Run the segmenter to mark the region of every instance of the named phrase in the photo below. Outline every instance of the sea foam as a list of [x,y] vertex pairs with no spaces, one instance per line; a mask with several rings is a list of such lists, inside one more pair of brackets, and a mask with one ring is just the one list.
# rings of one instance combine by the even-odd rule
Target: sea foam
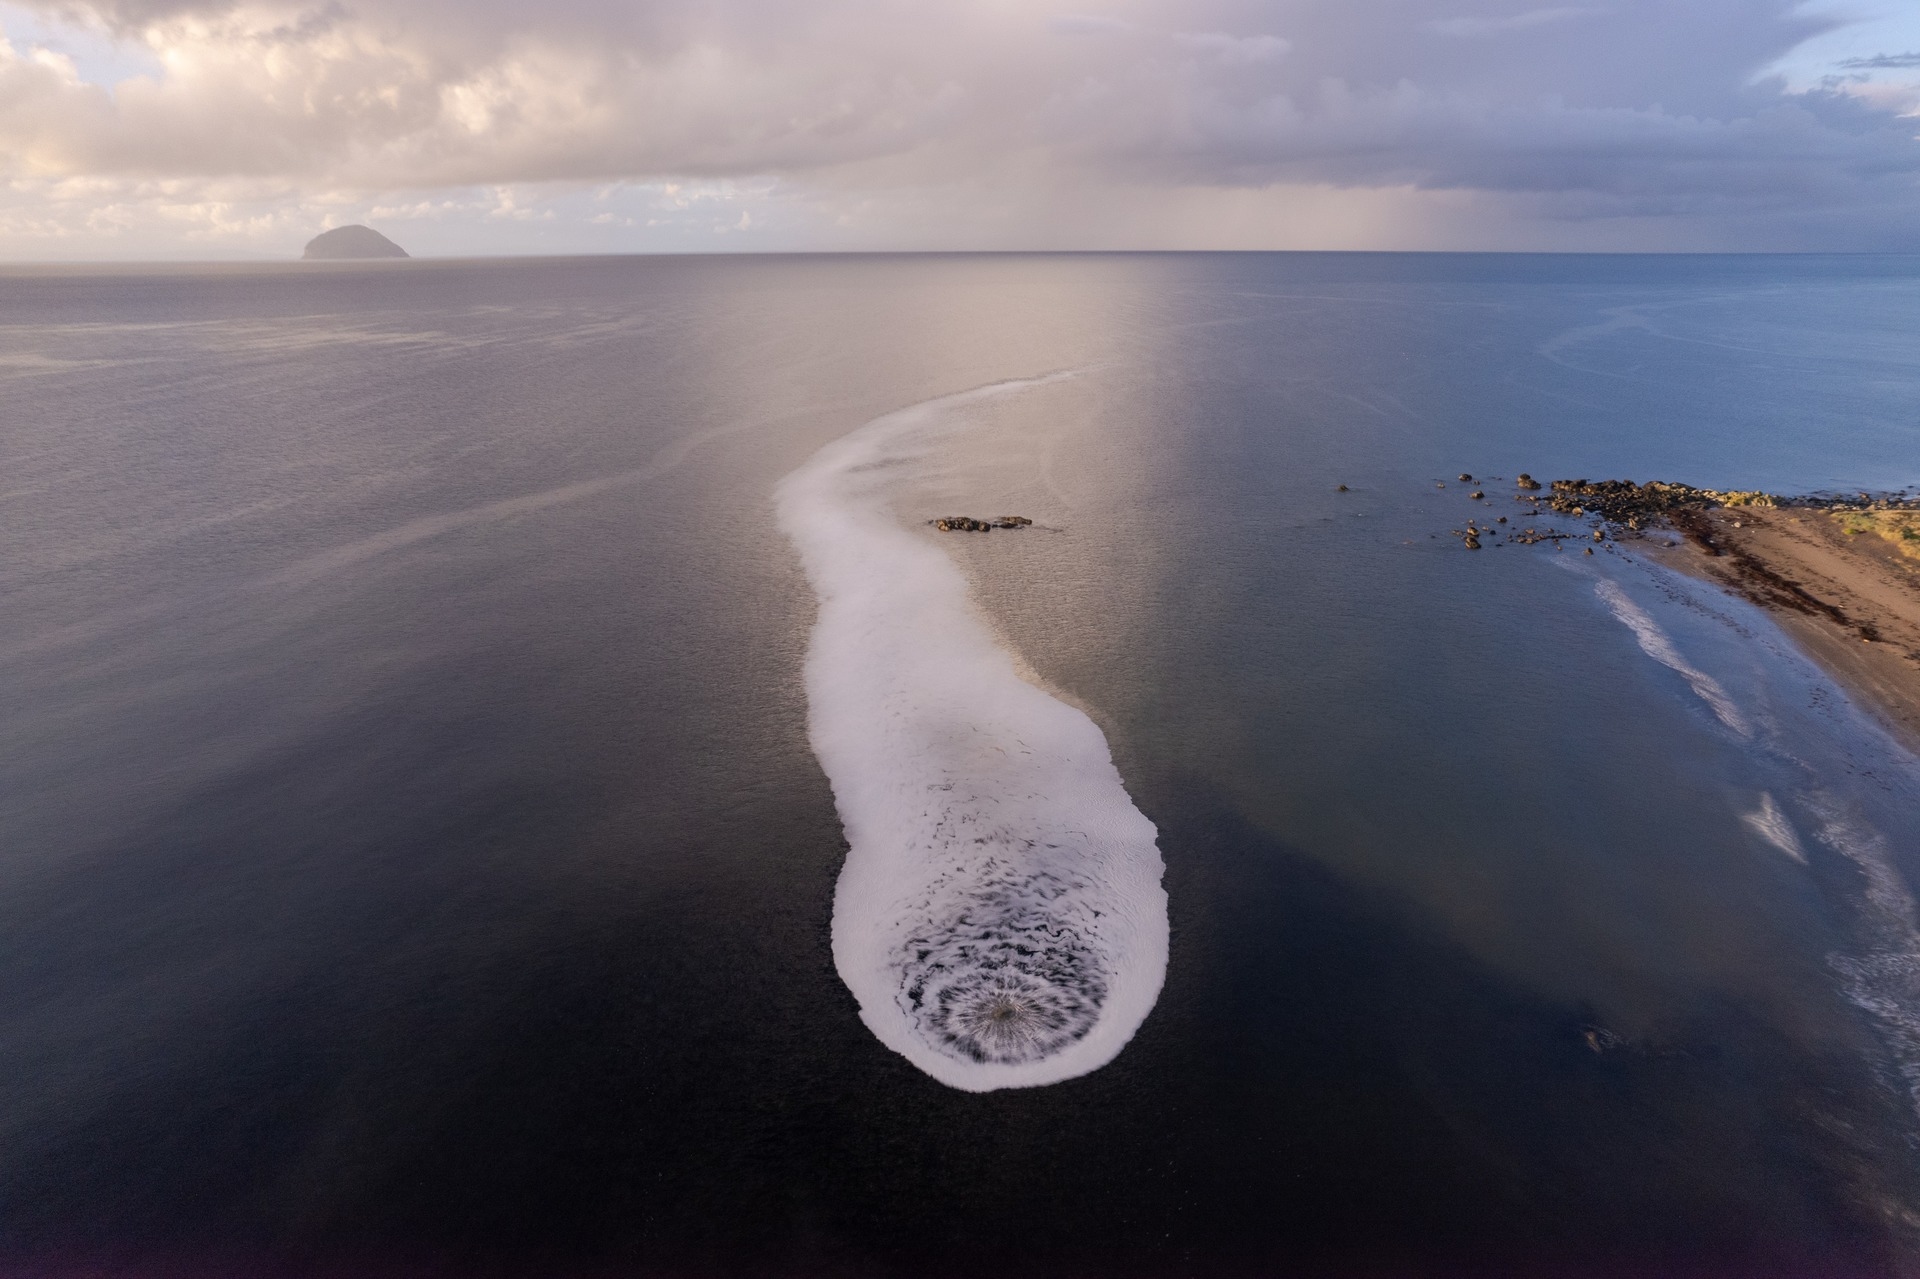
[[890,510],[890,493],[924,467],[935,443],[966,425],[968,407],[1056,380],[1058,376],[984,387],[888,413],[825,447],[777,486],[779,524],[797,549],[820,605],[805,668],[810,740],[831,784],[850,847],[833,903],[833,952],[837,968],[877,1039],[941,1082],[969,1092],[1049,1084],[1098,1069],[1123,1050],[1158,998],[1167,961],[1168,919],[1155,826],[1131,804],[1100,729],[1086,715],[1029,683],[971,605],[966,577],[931,536],[904,528]]
[[1752,735],[1752,729],[1738,707],[1718,682],[1686,661],[1679,653],[1667,635],[1649,615],[1630,599],[1617,583],[1600,577],[1595,583],[1595,589],[1612,614],[1633,632],[1642,651],[1683,678],[1698,697],[1708,705],[1723,724],[1744,738]]
[[[1846,796],[1819,781],[1819,768],[1804,756],[1802,740],[1819,721],[1804,721],[1789,731],[1765,718],[1756,726],[1741,712],[1723,686],[1685,660],[1663,630],[1611,580],[1601,579],[1595,588],[1614,615],[1634,632],[1645,653],[1681,675],[1758,757],[1795,770],[1805,781],[1789,793],[1789,801],[1808,821],[1815,845],[1847,859],[1859,873],[1853,946],[1827,955],[1847,999],[1875,1018],[1916,1115],[1920,1115],[1920,906],[1896,857],[1893,842],[1871,820],[1860,795]],[[1862,733],[1845,745],[1846,774],[1873,779],[1873,792],[1905,793],[1915,775],[1915,758],[1840,699],[1803,698],[1810,704],[1843,707],[1835,722]],[[1786,808],[1767,790],[1757,811],[1740,815],[1744,825],[1801,865],[1813,860]],[[1806,675],[1810,688],[1830,687],[1829,679],[1785,643],[1768,645]],[[1701,588],[1675,578],[1673,583],[1686,594]]]
[[1803,865],[1807,864],[1808,859],[1794,826],[1770,793],[1762,792],[1760,809],[1742,816],[1742,821],[1755,833],[1779,851]]

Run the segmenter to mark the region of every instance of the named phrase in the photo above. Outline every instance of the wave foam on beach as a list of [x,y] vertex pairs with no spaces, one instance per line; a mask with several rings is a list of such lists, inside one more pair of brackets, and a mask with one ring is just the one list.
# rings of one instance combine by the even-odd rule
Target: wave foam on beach
[[1613,615],[1633,632],[1640,648],[1651,658],[1679,674],[1725,726],[1743,738],[1751,736],[1752,730],[1745,717],[1718,681],[1696,668],[1681,656],[1667,635],[1649,615],[1630,599],[1616,583],[1605,577],[1595,581],[1595,590]]
[[1807,864],[1808,860],[1798,835],[1791,822],[1770,793],[1762,792],[1760,808],[1750,813],[1743,814],[1741,819],[1746,826],[1770,845],[1801,865]]
[[831,784],[850,848],[836,891],[833,922],[834,961],[874,1035],[936,1080],[967,1092],[1050,1084],[1098,1069],[1122,1051],[1157,1000],[1167,962],[1168,918],[1156,829],[1127,796],[1102,732],[1086,715],[1028,682],[971,605],[966,577],[938,545],[894,519],[889,496],[923,466],[937,442],[966,426],[968,408],[1061,379],[1057,375],[981,387],[886,414],[825,447],[778,484],[779,525],[798,551],[820,605],[805,668],[811,744]]
[[1819,841],[1854,864],[1864,880],[1863,922],[1868,945],[1856,953],[1835,952],[1828,962],[1843,977],[1845,994],[1854,1004],[1876,1017],[1897,1061],[1916,1115],[1920,1115],[1920,910],[1896,863],[1887,837],[1849,812],[1834,796],[1818,792],[1809,797],[1820,822],[1816,834]]
[[[1826,957],[1840,979],[1840,994],[1873,1018],[1916,1115],[1920,1117],[1920,908],[1890,840],[1870,816],[1864,797],[1897,795],[1911,784],[1915,761],[1902,744],[1839,697],[1820,696],[1816,690],[1831,687],[1829,676],[1786,642],[1763,644],[1786,663],[1772,669],[1805,685],[1785,700],[1813,711],[1786,725],[1762,715],[1757,733],[1723,685],[1685,659],[1665,631],[1611,579],[1600,578],[1595,588],[1615,618],[1631,628],[1648,656],[1681,674],[1756,758],[1794,778],[1783,803],[1770,791],[1762,792],[1759,810],[1738,815],[1748,829],[1797,863],[1808,865],[1812,851],[1799,832],[1810,831],[1813,847],[1845,859],[1859,875],[1859,893],[1851,900],[1853,944]],[[1696,601],[1692,579],[1661,576],[1677,600]],[[1738,624],[1717,607],[1709,614],[1730,625]],[[1850,795],[1854,778],[1867,779],[1870,785]],[[1835,777],[1833,763],[1844,762],[1844,772]]]

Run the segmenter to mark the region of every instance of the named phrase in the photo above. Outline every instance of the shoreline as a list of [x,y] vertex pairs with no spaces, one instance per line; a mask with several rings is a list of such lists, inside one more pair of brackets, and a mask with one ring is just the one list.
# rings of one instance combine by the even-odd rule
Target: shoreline
[[1622,539],[1657,563],[1711,583],[1766,610],[1794,642],[1864,710],[1913,752],[1920,755],[1920,552],[1878,531],[1849,507],[1747,504],[1686,509],[1666,513],[1662,523],[1683,536],[1677,544],[1662,544],[1627,531]]

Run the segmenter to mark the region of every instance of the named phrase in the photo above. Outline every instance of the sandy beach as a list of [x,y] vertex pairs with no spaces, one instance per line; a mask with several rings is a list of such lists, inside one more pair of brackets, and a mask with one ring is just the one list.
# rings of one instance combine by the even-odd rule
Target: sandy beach
[[1674,512],[1667,521],[1685,537],[1675,546],[1646,546],[1652,557],[1677,569],[1714,582],[1772,612],[1785,630],[1865,707],[1911,747],[1920,751],[1920,537],[1910,532],[1918,518],[1912,511],[1876,511],[1810,507],[1721,506]]

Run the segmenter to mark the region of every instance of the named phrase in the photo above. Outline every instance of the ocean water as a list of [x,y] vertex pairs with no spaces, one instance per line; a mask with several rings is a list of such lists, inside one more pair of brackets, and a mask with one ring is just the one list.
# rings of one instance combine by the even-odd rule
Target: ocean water
[[[1920,484],[1920,258],[1072,255],[548,260],[232,267],[7,269],[0,290],[0,1273],[1017,1275],[1914,1273],[1920,1244],[1920,767],[1754,609],[1618,549],[1462,548],[1448,531],[1482,510],[1455,476],[1623,477],[1788,491]],[[926,519],[1023,514],[1032,528],[939,535]]]

